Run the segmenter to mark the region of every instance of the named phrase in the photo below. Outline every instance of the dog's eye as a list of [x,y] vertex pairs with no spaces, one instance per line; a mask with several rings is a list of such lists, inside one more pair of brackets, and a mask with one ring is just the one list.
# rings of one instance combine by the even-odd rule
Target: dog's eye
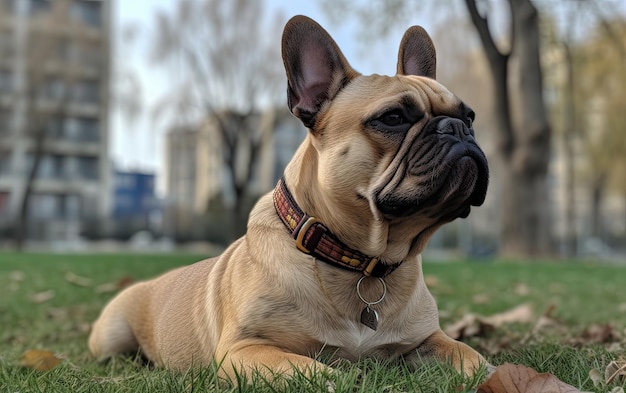
[[398,113],[393,112],[391,113],[385,114],[384,116],[380,118],[380,120],[383,124],[387,126],[392,127],[398,126],[406,122],[402,115]]
[[385,133],[390,134],[406,133],[409,129],[411,127],[411,123],[401,111],[397,110],[393,110],[385,113],[373,119],[369,122],[369,126],[380,131]]

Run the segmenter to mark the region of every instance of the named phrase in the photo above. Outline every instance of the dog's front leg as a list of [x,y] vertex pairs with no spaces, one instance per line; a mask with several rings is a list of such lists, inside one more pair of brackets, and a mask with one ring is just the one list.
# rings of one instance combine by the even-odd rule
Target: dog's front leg
[[250,345],[227,353],[223,358],[221,369],[225,376],[232,381],[236,381],[235,375],[242,375],[249,377],[258,372],[258,373],[267,378],[272,379],[278,375],[289,376],[294,375],[295,372],[301,372],[308,376],[323,370],[331,371],[331,368],[309,357],[287,352],[277,347],[269,345]]
[[449,363],[459,371],[469,376],[474,375],[482,365],[490,366],[484,358],[476,351],[464,343],[454,340],[446,335],[443,331],[437,330],[425,340],[413,351],[409,354],[405,354],[405,360],[410,363],[419,363],[432,360],[436,361]]

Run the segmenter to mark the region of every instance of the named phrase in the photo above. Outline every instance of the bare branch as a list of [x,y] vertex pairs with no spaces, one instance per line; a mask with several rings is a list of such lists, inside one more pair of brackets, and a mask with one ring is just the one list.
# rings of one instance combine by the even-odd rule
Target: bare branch
[[[496,45],[489,27],[487,16],[488,15],[482,16],[478,10],[476,0],[465,0],[466,5],[473,23],[479,35],[487,56],[491,59],[499,58],[508,56],[510,52],[506,53],[501,52]],[[513,34],[511,34],[511,43],[510,47],[512,48]]]
[[600,24],[608,37],[610,38],[614,45],[614,46],[622,58],[622,59],[626,60],[626,44],[624,40],[622,35],[619,34],[614,27],[605,17],[602,13],[596,1],[592,0],[584,0],[590,7],[597,18],[600,22]]

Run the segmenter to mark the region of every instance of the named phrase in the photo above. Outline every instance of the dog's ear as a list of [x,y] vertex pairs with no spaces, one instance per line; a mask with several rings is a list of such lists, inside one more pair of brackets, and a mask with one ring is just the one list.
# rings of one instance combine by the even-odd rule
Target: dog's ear
[[321,108],[330,100],[332,100],[342,87],[358,74],[351,68],[335,42],[321,26],[310,18],[303,16],[295,16],[286,24],[282,38],[282,56],[288,80],[288,105],[293,114],[297,117],[310,129],[314,128],[316,117]]
[[421,26],[413,26],[406,31],[402,39],[399,50],[397,68],[397,74],[425,76],[434,79],[436,78],[436,51],[433,43],[427,32]]

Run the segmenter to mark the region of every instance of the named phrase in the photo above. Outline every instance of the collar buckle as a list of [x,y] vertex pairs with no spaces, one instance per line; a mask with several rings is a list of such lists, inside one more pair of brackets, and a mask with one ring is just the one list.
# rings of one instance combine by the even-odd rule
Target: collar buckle
[[373,257],[370,261],[366,267],[363,271],[364,276],[371,276],[372,273],[374,269],[378,263],[379,262],[379,258],[377,257]]
[[312,250],[309,250],[304,244],[305,235],[311,227],[313,225],[319,221],[315,217],[311,217],[304,215],[292,233],[293,238],[296,240],[296,245],[299,250],[307,254],[310,254]]

